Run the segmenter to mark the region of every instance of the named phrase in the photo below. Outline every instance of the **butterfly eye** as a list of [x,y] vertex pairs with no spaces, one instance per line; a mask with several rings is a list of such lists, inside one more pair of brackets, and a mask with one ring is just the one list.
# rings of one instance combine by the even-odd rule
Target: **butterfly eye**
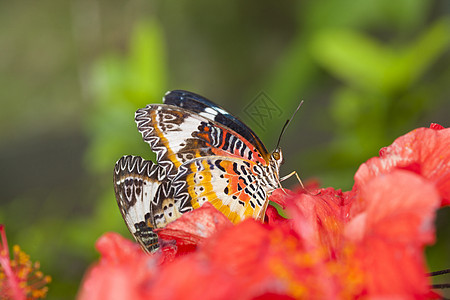
[[273,152],[272,156],[275,160],[279,160],[280,159],[280,155],[279,152]]

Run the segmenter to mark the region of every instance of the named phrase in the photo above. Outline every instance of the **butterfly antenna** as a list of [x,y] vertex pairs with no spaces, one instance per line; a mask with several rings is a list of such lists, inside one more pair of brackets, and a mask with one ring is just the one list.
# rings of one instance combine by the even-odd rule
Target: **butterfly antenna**
[[298,111],[302,105],[304,101],[302,100],[295,111],[294,112],[290,119],[286,121],[279,136],[279,138],[277,144],[275,148],[276,150],[279,146],[281,141],[281,138],[289,125]]
[[[311,195],[317,195],[321,193],[319,192],[315,194],[314,194],[307,190],[304,185],[297,173],[298,172],[294,171],[280,179],[278,179],[278,183],[281,188],[286,195],[287,193],[283,187],[282,188],[281,182],[290,177],[293,175],[295,175],[301,186],[301,187]],[[302,105],[304,101],[302,100],[292,115],[290,119],[287,120],[283,127],[278,140],[277,145],[275,149],[278,149],[279,146],[281,141],[281,138],[289,125]]]

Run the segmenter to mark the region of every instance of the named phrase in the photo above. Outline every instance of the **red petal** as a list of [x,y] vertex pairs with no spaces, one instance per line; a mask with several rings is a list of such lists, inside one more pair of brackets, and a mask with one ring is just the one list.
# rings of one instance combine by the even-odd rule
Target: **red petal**
[[[231,274],[228,283],[233,282],[232,291],[240,291],[239,295],[241,299],[252,299],[256,297],[266,297],[270,295],[284,295],[295,298],[326,299],[339,298],[339,294],[355,295],[355,290],[359,290],[358,283],[349,282],[355,278],[356,269],[345,263],[340,264],[330,260],[323,248],[310,250],[305,248],[304,241],[285,223],[280,226],[272,226],[264,225],[252,220],[247,220],[231,228],[227,229],[208,240],[199,248],[201,257],[206,257],[207,261],[201,265],[215,266],[217,271]],[[228,299],[236,298],[231,295]]]
[[157,257],[148,255],[143,252],[139,245],[128,240],[115,233],[107,233],[98,240],[96,246],[102,256],[98,264],[92,267],[85,276],[78,298],[83,299],[147,299],[147,291],[143,283],[149,280],[154,274],[154,266],[158,265],[159,261]]
[[[188,213],[183,214],[180,218],[163,228],[156,230],[163,248],[164,249],[166,245],[172,250],[177,249],[175,254],[179,255],[189,253],[195,250],[198,244],[202,242],[206,238],[212,235],[220,229],[228,227],[233,225],[228,218],[207,202],[203,206]],[[171,250],[170,255],[175,255]],[[174,249],[173,245],[177,245]],[[168,252],[168,249],[163,250]]]
[[310,193],[315,192],[319,189],[320,185],[320,181],[317,179],[312,178],[305,182],[305,187],[303,188],[299,187],[295,192],[292,191],[287,189],[283,189],[279,188],[272,192],[273,193],[269,196],[269,200],[276,203],[282,207],[284,210],[286,207],[286,201],[292,197],[290,196],[294,196],[302,193],[306,193],[306,194]]
[[268,205],[266,212],[266,220],[267,224],[275,225],[280,225],[284,223],[289,222],[289,220],[280,215],[278,211],[274,206],[270,205]]
[[299,194],[288,203],[288,214],[292,219],[294,228],[306,243],[308,249],[313,249],[325,247],[330,250],[330,255],[334,255],[334,251],[339,247],[340,239],[342,231],[342,227],[348,215],[348,208],[350,203],[348,200],[349,193],[344,193],[340,190],[335,190],[331,188],[319,190],[319,194],[315,195],[305,194]]
[[450,128],[437,130],[435,129],[419,128],[395,140],[393,144],[380,150],[380,157],[370,159],[360,167],[355,175],[355,185],[354,189],[358,189],[373,178],[383,173],[388,173],[395,169],[404,169],[418,174],[434,182],[442,198],[442,204],[450,204]]
[[286,207],[286,201],[289,197],[289,195],[293,195],[295,194],[291,191],[286,189],[284,191],[281,189],[276,189],[276,190],[272,192],[273,193],[269,196],[269,200],[276,203],[282,207],[284,210]]
[[430,126],[431,129],[438,130],[444,129],[446,128],[441,125],[436,123],[431,123]]
[[163,265],[157,278],[151,282],[152,298],[173,299],[181,298],[186,299],[253,299],[257,297],[267,298],[269,294],[278,296],[285,295],[284,299],[305,297],[327,299],[336,297],[337,291],[345,285],[336,283],[342,278],[346,278],[340,271],[333,267],[333,272],[329,272],[320,251],[310,252],[305,252],[301,241],[295,233],[286,226],[273,227],[251,220],[247,220],[232,227],[224,229],[217,234],[206,240],[199,247],[196,252],[180,258],[169,264]]
[[279,294],[271,292],[270,292],[263,294],[252,299],[253,300],[291,300],[295,299],[294,297],[286,295]]
[[434,185],[422,177],[410,172],[402,170],[398,170],[386,175],[377,177],[361,187],[360,197],[366,202],[366,211],[359,214],[346,226],[346,235],[349,240],[354,240],[356,247],[355,259],[359,260],[365,272],[366,279],[367,293],[374,296],[394,296],[402,298],[413,295],[420,298],[429,291],[429,282],[426,276],[425,260],[423,254],[424,246],[434,241],[434,231],[433,224],[435,211],[439,208],[440,197]]
[[102,257],[102,261],[107,261],[111,263],[121,263],[126,262],[128,258],[137,254],[141,254],[143,252],[139,245],[129,240],[124,238],[120,235],[114,232],[110,232],[105,234],[98,239],[96,243],[96,248],[100,253]]

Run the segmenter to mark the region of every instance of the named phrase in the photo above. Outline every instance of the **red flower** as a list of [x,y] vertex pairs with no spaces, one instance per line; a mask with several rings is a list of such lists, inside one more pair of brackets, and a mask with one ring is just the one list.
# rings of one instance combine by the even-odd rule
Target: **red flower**
[[380,150],[380,157],[373,158],[361,165],[355,176],[355,187],[358,188],[366,183],[372,178],[383,174],[388,173],[394,169],[402,169],[417,173],[435,184],[442,198],[442,205],[446,204],[450,204],[450,128],[445,129],[441,126],[436,124],[432,124],[430,129],[426,128],[418,128],[395,140],[393,144]]
[[426,276],[425,260],[423,254],[424,246],[434,242],[434,231],[433,224],[435,211],[441,202],[438,192],[433,184],[417,175],[406,171],[398,170],[386,175],[375,178],[362,187],[360,191],[360,201],[365,202],[366,210],[355,215],[346,225],[344,240],[348,243],[353,243],[355,251],[353,258],[358,261],[365,278],[364,294],[368,295],[396,297],[400,298],[413,297],[424,297],[429,291],[430,282]]
[[160,261],[160,256],[150,256],[145,254],[142,250],[139,245],[128,240],[115,233],[107,233],[97,241],[96,246],[102,256],[99,263],[88,271],[85,277],[82,288],[79,295],[79,299],[144,299],[149,292],[144,283],[150,280],[156,275],[156,267]]
[[11,260],[10,256],[5,230],[3,225],[0,225],[0,299],[13,299],[17,300],[28,299],[39,299],[45,297],[48,289],[46,285],[51,281],[50,276],[44,276],[42,272],[39,270],[40,266],[38,262],[32,263],[29,256],[21,250],[18,245],[13,245],[12,258]]
[[198,245],[202,243],[204,239],[210,236],[221,228],[231,227],[232,225],[231,221],[224,215],[220,213],[209,203],[205,203],[201,209],[194,210],[190,214],[186,214],[182,216],[175,222],[170,223],[164,228],[157,230],[158,235],[162,249],[165,254],[164,256],[166,260],[171,260],[177,255],[182,255],[194,251]]
[[268,207],[265,225],[250,219],[234,226],[219,212],[208,205],[188,213],[158,232],[162,242],[162,251],[148,256],[134,244],[116,235],[107,234],[96,245],[102,255],[100,262],[90,270],[85,279],[80,294],[81,299],[127,298],[140,299],[289,299],[301,298],[322,299],[350,299],[358,297],[377,298],[428,298],[434,296],[430,290],[423,252],[424,247],[434,241],[433,223],[436,209],[449,194],[448,169],[448,141],[444,138],[449,130],[419,129],[398,139],[383,151],[380,158],[371,159],[360,168],[355,176],[355,185],[351,192],[342,192],[331,188],[319,190],[317,195],[301,192],[296,193],[275,191],[270,199],[286,207],[289,219],[282,218],[274,207]]

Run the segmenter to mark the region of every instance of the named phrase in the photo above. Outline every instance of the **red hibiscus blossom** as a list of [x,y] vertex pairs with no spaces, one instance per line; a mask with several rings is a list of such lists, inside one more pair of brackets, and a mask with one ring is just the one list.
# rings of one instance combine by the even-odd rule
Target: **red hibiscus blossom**
[[442,205],[446,205],[450,204],[450,128],[444,128],[438,124],[433,124],[428,128],[418,128],[395,140],[393,144],[380,150],[380,157],[376,157],[369,160],[361,166],[355,175],[355,187],[358,188],[366,183],[372,178],[381,174],[388,173],[394,169],[404,169],[418,174],[430,181],[434,183],[440,194],[442,199]]
[[50,276],[45,276],[40,270],[40,265],[38,262],[32,263],[29,256],[21,250],[18,245],[13,245],[12,258],[10,256],[4,225],[0,225],[0,299],[12,299],[16,300],[33,299],[40,299],[45,297],[48,289],[47,285],[51,280]]
[[158,233],[162,240],[162,251],[148,256],[134,244],[115,234],[106,234],[96,244],[102,255],[101,261],[88,272],[79,295],[80,299],[150,299],[296,299],[300,298],[315,299],[388,298],[428,298],[436,295],[431,292],[423,253],[424,247],[434,242],[434,230],[433,223],[436,211],[442,203],[447,203],[450,195],[448,129],[418,129],[398,139],[390,146],[382,150],[379,158],[374,158],[362,165],[356,174],[354,188],[349,193],[330,188],[318,190],[317,194],[275,191],[270,199],[285,205],[289,219],[281,218],[273,207],[268,207],[265,225],[250,219],[234,226],[219,212],[208,205],[186,214]]

